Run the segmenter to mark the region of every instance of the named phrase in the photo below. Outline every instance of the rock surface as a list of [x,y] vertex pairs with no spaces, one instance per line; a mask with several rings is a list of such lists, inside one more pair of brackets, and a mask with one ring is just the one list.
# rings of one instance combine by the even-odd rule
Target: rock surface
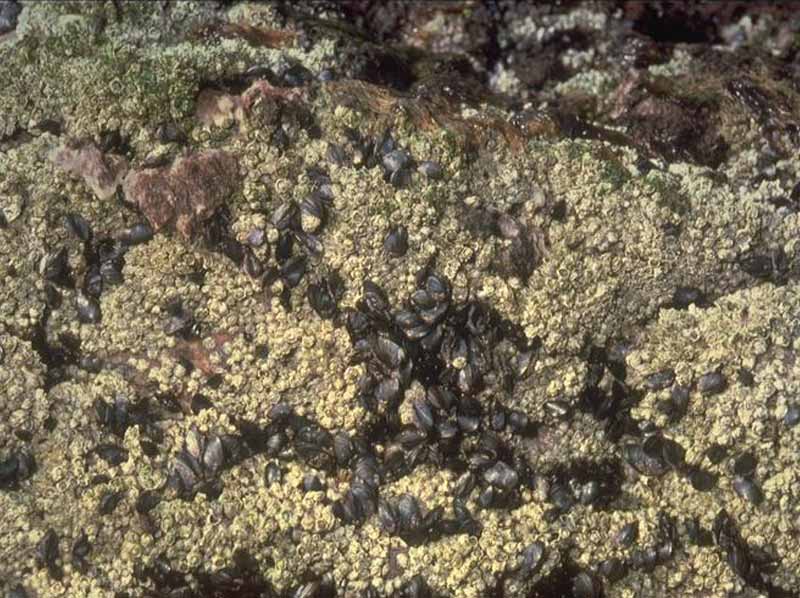
[[195,155],[179,157],[171,167],[135,169],[124,178],[123,187],[126,200],[141,211],[156,232],[171,224],[183,238],[190,239],[202,226],[239,188],[239,173],[236,158],[223,151],[209,150]]

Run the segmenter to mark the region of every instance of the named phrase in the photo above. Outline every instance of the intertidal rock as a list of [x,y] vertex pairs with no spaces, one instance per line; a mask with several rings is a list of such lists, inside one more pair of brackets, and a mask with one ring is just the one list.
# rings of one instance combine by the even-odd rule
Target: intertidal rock
[[110,154],[105,154],[92,144],[80,146],[67,145],[56,149],[51,153],[51,160],[58,166],[75,177],[80,177],[99,199],[106,200],[113,196],[128,170],[128,161],[122,156]]
[[236,157],[227,152],[218,150],[209,150],[178,158],[170,167],[136,169],[130,172],[123,182],[123,190],[127,201],[139,208],[146,217],[156,232],[166,227],[172,227],[185,239],[191,239],[200,229],[202,224],[211,217],[218,208],[224,205],[240,187],[240,179]]

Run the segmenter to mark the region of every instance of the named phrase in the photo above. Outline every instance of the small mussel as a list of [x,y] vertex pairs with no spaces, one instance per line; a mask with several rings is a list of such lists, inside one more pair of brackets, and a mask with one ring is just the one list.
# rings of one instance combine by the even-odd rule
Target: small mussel
[[389,230],[384,240],[383,245],[384,251],[388,254],[394,257],[401,257],[405,255],[408,250],[408,229],[402,224],[393,227]]
[[62,287],[72,287],[74,283],[72,277],[68,257],[68,252],[66,247],[62,247],[57,250],[46,255],[42,259],[39,265],[39,269],[42,276],[48,281]]
[[409,165],[411,158],[410,154],[406,151],[401,149],[396,149],[389,152],[383,156],[382,163],[387,173],[391,175],[399,171]]
[[282,477],[282,471],[279,465],[276,462],[272,461],[267,464],[265,468],[264,479],[266,486],[270,486],[274,484],[280,484]]
[[15,490],[19,488],[19,483],[29,478],[35,473],[37,467],[34,455],[25,450],[19,450],[12,453],[5,458],[0,460],[0,489]]
[[644,382],[648,390],[652,391],[656,391],[668,388],[675,382],[675,372],[671,369],[656,372],[646,377]]
[[639,527],[638,522],[634,521],[624,525],[616,534],[614,538],[615,542],[619,545],[625,547],[633,545],[637,541]]
[[756,506],[760,505],[763,501],[764,497],[762,492],[758,485],[752,480],[748,478],[738,476],[733,479],[733,488],[737,495]]
[[283,231],[287,229],[298,229],[300,226],[300,210],[295,202],[291,201],[281,205],[272,213],[271,222],[279,231]]
[[324,319],[332,319],[338,314],[338,302],[341,298],[344,292],[344,284],[340,276],[336,273],[332,273],[329,277],[321,279],[317,282],[310,283],[307,288],[307,298],[311,306],[317,314]]
[[691,517],[684,520],[683,525],[683,532],[691,544],[702,546],[707,546],[713,544],[713,539],[709,531],[701,527],[699,519],[696,517]]
[[603,588],[601,583],[595,576],[588,572],[584,571],[577,574],[574,579],[572,588],[575,598],[600,598],[603,592]]
[[700,492],[707,492],[711,490],[715,487],[717,480],[717,475],[713,473],[698,467],[691,467],[687,474],[689,481],[694,489]]
[[97,299],[80,289],[76,294],[76,310],[79,322],[86,324],[95,324],[100,322],[102,318],[100,305]]
[[145,243],[153,238],[154,232],[151,226],[146,222],[140,222],[124,230],[119,234],[118,239],[123,245],[129,246],[133,246]]
[[628,572],[628,563],[617,557],[610,557],[599,564],[599,573],[610,582],[613,583],[622,579]]
[[60,557],[59,542],[60,540],[58,535],[51,527],[44,534],[37,545],[36,550],[36,560],[39,568],[47,568],[49,574],[51,578],[59,580],[63,577],[63,572],[59,562]]
[[713,464],[718,464],[724,460],[728,454],[728,448],[724,446],[717,443],[713,443],[706,451],[706,454],[709,460]]
[[103,289],[103,278],[99,264],[93,264],[89,266],[84,274],[82,289],[88,295],[96,299],[100,297]]
[[321,479],[317,475],[311,474],[306,474],[303,479],[303,483],[302,485],[304,493],[317,492],[321,492],[325,490],[325,486]]
[[699,379],[697,383],[698,390],[702,395],[707,396],[718,394],[726,389],[727,382],[724,376],[719,372],[714,371],[704,374]]
[[300,207],[300,223],[302,230],[309,234],[318,232],[326,223],[327,213],[322,197],[317,194],[313,194],[301,200]]
[[108,443],[101,443],[94,448],[93,452],[102,459],[112,466],[117,466],[128,460],[128,451],[125,449],[117,445]]
[[532,432],[534,428],[532,427],[531,422],[527,414],[519,410],[512,410],[509,414],[508,419],[508,423],[512,433],[520,435],[526,435]]
[[45,303],[51,310],[55,310],[60,308],[62,304],[62,296],[60,291],[56,288],[57,287],[49,282],[45,284],[44,292],[45,290]]
[[758,463],[757,459],[753,453],[749,451],[743,453],[738,457],[736,459],[733,464],[733,471],[735,475],[743,477],[748,477],[755,473]]
[[749,369],[745,368],[739,368],[737,371],[737,379],[739,383],[743,386],[747,388],[752,388],[755,383],[755,378],[753,374]]
[[519,571],[520,576],[524,579],[530,578],[537,573],[544,563],[545,559],[545,545],[538,541],[531,544],[524,549],[522,555],[522,562]]
[[280,268],[280,276],[289,289],[296,287],[300,282],[306,271],[307,256],[303,255],[297,255],[287,260]]
[[64,222],[65,228],[81,241],[89,241],[92,236],[92,231],[91,227],[84,217],[79,214],[74,212],[71,212],[64,215]]
[[499,461],[490,468],[484,472],[483,476],[485,481],[499,489],[506,490],[512,490],[519,484],[519,475],[515,470],[503,461]]
[[124,491],[120,491],[118,492],[107,492],[103,494],[99,502],[98,511],[100,515],[108,515],[114,512],[117,507],[124,497]]
[[255,279],[259,279],[264,272],[264,265],[249,246],[243,246],[243,255],[242,268],[247,275]]
[[648,451],[644,450],[642,445],[635,443],[628,443],[622,446],[623,455],[627,463],[632,466],[635,470],[644,475],[657,477],[666,473],[670,468],[668,464],[664,461],[661,453],[660,446],[648,445]]
[[200,328],[191,311],[185,307],[179,299],[174,299],[166,303],[164,309],[169,317],[164,326],[164,333],[170,336],[178,336],[187,340],[199,333]]
[[172,465],[168,481],[169,486],[175,490],[182,498],[189,499],[197,492],[202,492],[211,500],[216,499],[223,491],[217,475],[221,470],[242,457],[242,445],[238,437],[227,435],[203,435],[195,427],[187,434],[183,449],[179,452]]
[[138,496],[134,507],[137,513],[146,514],[156,507],[160,503],[161,499],[160,495],[155,490],[144,490]]
[[793,427],[800,423],[800,404],[793,403],[788,406],[783,418],[783,422],[786,427]]
[[85,531],[83,531],[73,544],[71,551],[72,560],[73,564],[78,571],[85,574],[88,570],[88,564],[86,560],[92,549],[92,546]]
[[688,387],[681,385],[677,385],[672,387],[669,398],[663,406],[663,410],[669,419],[670,423],[675,423],[681,419],[686,413],[689,405],[690,393]]

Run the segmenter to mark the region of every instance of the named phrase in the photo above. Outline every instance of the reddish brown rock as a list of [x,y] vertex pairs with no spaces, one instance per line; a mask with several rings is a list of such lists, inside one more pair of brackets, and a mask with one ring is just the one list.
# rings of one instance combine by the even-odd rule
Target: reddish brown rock
[[[295,88],[287,89],[273,86],[265,80],[256,80],[244,91],[238,95],[230,94],[214,88],[208,88],[201,91],[198,96],[195,115],[202,124],[208,127],[227,127],[233,124],[242,125],[247,129],[247,119],[253,120],[252,126],[277,125],[283,108],[287,103],[300,101],[303,97],[303,92]],[[258,115],[254,114],[258,107]]]
[[[630,136],[649,153],[660,155],[668,161],[681,160],[715,168],[726,159],[730,145],[721,132],[723,96],[719,86],[719,80],[709,77],[709,82],[700,87],[694,84],[690,77],[679,77],[669,80],[657,77],[650,77],[638,72],[621,82],[613,96],[614,108],[610,114],[616,123],[626,125]],[[676,80],[684,85],[675,85]]]
[[128,170],[127,160],[121,156],[110,154],[104,154],[92,144],[80,146],[74,146],[68,145],[57,148],[51,153],[50,158],[56,165],[77,178],[82,178],[99,199],[106,199],[112,196]]
[[198,232],[201,225],[234,193],[241,188],[237,160],[226,151],[210,150],[204,152],[178,158],[171,167],[153,168],[131,171],[122,183],[126,199],[139,208],[156,231],[171,226],[188,241]]

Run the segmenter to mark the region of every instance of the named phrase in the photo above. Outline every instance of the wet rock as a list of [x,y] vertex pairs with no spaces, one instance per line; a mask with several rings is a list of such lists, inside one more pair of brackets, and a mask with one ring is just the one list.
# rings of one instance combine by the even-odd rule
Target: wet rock
[[257,79],[240,94],[230,93],[222,89],[208,88],[201,90],[197,98],[195,116],[205,127],[217,127],[224,128],[236,125],[246,130],[250,127],[266,125],[273,133],[283,130],[279,128],[283,115],[287,102],[294,102],[302,96],[302,91],[274,86],[264,79]]
[[[797,561],[784,525],[792,497],[774,474],[789,472],[793,430],[783,425],[784,409],[797,400],[791,376],[796,290],[795,152],[766,154],[767,135],[790,138],[798,109],[794,54],[775,60],[775,25],[738,7],[746,50],[665,45],[652,36],[686,40],[685,31],[663,32],[629,13],[631,3],[381,2],[214,6],[204,3],[109,2],[60,12],[58,3],[30,3],[27,36],[0,50],[10,65],[0,89],[0,202],[4,215],[22,197],[26,209],[1,231],[0,258],[0,397],[0,484],[13,521],[28,521],[32,504],[46,519],[30,532],[0,540],[24,558],[49,525],[71,543],[84,524],[95,542],[90,561],[82,543],[65,565],[67,595],[99,580],[112,594],[182,596],[366,596],[610,596],[638,589],[669,598],[739,591],[775,595],[768,583],[793,584]],[[137,170],[126,178],[127,202],[101,201],[36,164],[41,146],[66,133],[97,140],[99,152],[125,154]],[[761,576],[759,550],[724,530],[717,556],[707,540],[705,503],[726,506],[782,556],[775,572]],[[754,484],[753,469],[730,466],[748,448],[757,455],[770,508],[756,509],[729,486],[736,472]],[[41,277],[30,261],[66,246],[75,286]],[[102,326],[76,325],[73,303],[78,292],[102,303]],[[32,447],[47,469],[27,481],[20,477],[22,446]],[[288,27],[294,48],[255,51],[271,43],[264,22]],[[717,370],[730,377],[725,394],[707,398],[700,375]],[[47,594],[47,573],[15,573],[7,580]],[[661,508],[691,521],[679,540],[655,513]],[[632,77],[611,123],[608,91]],[[403,225],[413,234],[413,250],[385,236]],[[717,161],[715,141],[731,144],[716,170],[694,166]],[[80,497],[65,514],[47,503],[61,496]],[[93,235],[76,220],[64,230],[62,217],[74,213],[92,221]],[[730,448],[716,462],[704,458],[713,443]],[[504,96],[478,102],[485,81]],[[742,68],[710,69],[731,53]],[[734,374],[741,363],[754,368],[750,382]],[[791,198],[777,211],[768,201],[772,195]],[[209,155],[235,155],[231,169]],[[20,71],[25,94],[17,98],[14,73]],[[126,492],[115,510],[107,491]],[[203,431],[176,445],[194,423]],[[163,309],[173,296],[186,308]]]
[[680,86],[673,83],[666,89],[661,87],[660,82],[638,74],[634,74],[620,84],[616,92],[618,104],[615,113],[617,121],[627,126],[632,138],[646,147],[650,152],[659,154],[669,161],[684,160],[711,167],[717,167],[728,155],[729,144],[719,132],[718,115],[720,108],[719,101],[706,96],[687,94]]
[[184,239],[189,240],[200,231],[204,222],[209,219],[220,206],[224,205],[239,188],[240,182],[237,159],[228,153],[220,150],[209,150],[179,158],[169,167],[134,170],[125,177],[123,184],[126,200],[139,208],[147,218],[154,231],[158,231],[173,226]]
[[224,127],[231,125],[242,118],[241,107],[241,100],[239,96],[223,92],[224,91],[213,89],[203,89],[198,96],[196,106],[196,116],[201,123],[207,126]]

